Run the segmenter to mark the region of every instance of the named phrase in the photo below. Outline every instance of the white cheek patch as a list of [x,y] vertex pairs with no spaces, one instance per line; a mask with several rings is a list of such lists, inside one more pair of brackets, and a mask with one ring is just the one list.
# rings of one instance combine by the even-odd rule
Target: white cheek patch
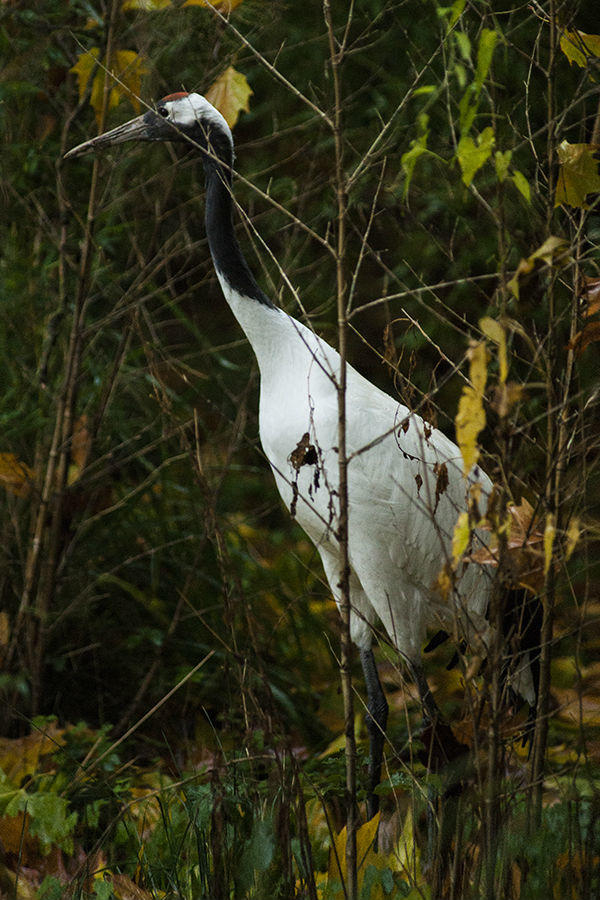
[[232,138],[230,129],[221,113],[202,96],[197,93],[191,93],[184,97],[166,103],[172,123],[183,128],[190,127],[197,123],[203,123],[207,126],[213,125],[226,134],[232,143]]

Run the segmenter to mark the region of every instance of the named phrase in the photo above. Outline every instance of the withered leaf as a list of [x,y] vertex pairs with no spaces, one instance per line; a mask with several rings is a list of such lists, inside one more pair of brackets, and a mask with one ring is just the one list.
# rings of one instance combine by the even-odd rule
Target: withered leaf
[[587,209],[586,198],[588,194],[600,191],[600,180],[599,163],[595,155],[598,149],[597,145],[582,143],[570,144],[564,139],[557,149],[560,165],[558,176],[554,203],[555,207],[564,204],[583,209]]
[[310,434],[306,432],[297,444],[295,448],[289,455],[289,462],[297,473],[303,465],[312,465],[318,463],[318,457],[316,449],[314,445],[310,443]]
[[446,463],[434,463],[433,471],[436,476],[435,500],[434,511],[434,515],[437,510],[440,499],[447,489],[449,484],[448,471]]
[[582,330],[575,334],[572,340],[568,343],[567,347],[574,350],[577,356],[581,355],[586,348],[592,343],[600,341],[600,321],[594,321],[585,325]]
[[18,496],[25,496],[28,492],[35,475],[34,471],[14,454],[10,453],[0,453],[0,483],[8,492]]

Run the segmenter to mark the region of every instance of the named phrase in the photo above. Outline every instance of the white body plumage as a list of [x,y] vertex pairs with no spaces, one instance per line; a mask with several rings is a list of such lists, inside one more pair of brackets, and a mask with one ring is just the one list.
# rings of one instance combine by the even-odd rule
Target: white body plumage
[[[464,479],[459,449],[445,436],[348,366],[346,398],[349,517],[349,558],[351,569],[352,638],[359,647],[369,647],[373,639],[372,628],[378,617],[398,651],[413,661],[419,658],[427,628],[457,629],[466,638],[476,630],[485,642],[488,627],[484,619],[491,587],[491,577],[484,567],[466,563],[454,590],[445,599],[434,586],[445,562],[450,560],[452,537],[458,514],[467,508],[469,485],[479,482],[483,500],[491,490],[491,482],[481,470]],[[260,438],[283,501],[318,548],[334,595],[338,601],[339,562],[337,545],[338,411],[336,381],[341,361],[337,352],[308,328],[278,309],[252,304],[232,290],[225,277],[217,271],[225,297],[253,346],[260,368]],[[439,475],[444,464],[449,483]]]

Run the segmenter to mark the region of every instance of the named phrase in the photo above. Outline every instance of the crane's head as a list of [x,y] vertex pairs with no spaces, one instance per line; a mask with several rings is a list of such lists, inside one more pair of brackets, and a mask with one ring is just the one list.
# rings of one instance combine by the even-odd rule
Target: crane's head
[[233,160],[233,142],[230,129],[221,113],[198,93],[177,92],[166,96],[157,103],[156,107],[122,125],[78,145],[65,154],[65,158],[70,158],[120,143],[131,141],[153,142],[157,141],[186,142],[200,150],[207,161],[218,160],[230,166]]

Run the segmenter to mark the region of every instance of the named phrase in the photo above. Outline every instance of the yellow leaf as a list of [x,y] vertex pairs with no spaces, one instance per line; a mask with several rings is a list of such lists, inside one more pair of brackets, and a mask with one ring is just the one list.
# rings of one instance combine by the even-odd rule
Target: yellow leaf
[[573,517],[570,522],[566,534],[565,558],[568,560],[571,556],[580,537],[581,531],[579,520],[575,517]]
[[521,259],[514,276],[508,283],[509,288],[515,297],[519,299],[520,278],[528,275],[535,269],[537,264],[560,267],[569,264],[569,244],[565,239],[551,234],[529,257]]
[[485,425],[485,414],[481,395],[467,385],[463,390],[459,403],[458,412],[455,420],[457,441],[463,461],[463,469],[465,476],[469,473],[479,457],[479,449],[477,445],[477,437]]
[[151,12],[163,9],[171,5],[171,0],[124,0],[122,7],[122,12],[137,10],[142,11]]
[[560,45],[561,49],[568,59],[570,64],[574,63],[582,68],[586,68],[588,57],[600,57],[600,35],[587,34],[577,30],[573,31],[565,30],[560,39]]
[[[346,740],[345,733],[343,732],[330,743],[320,755],[319,760],[344,750],[346,745]],[[355,737],[358,741],[363,721],[362,715],[359,712],[355,717],[354,730],[355,728]]]
[[[368,891],[369,900],[385,900],[389,895],[389,887],[383,888],[386,881],[392,886],[392,873],[398,873],[416,884],[423,882],[423,877],[419,867],[419,854],[414,845],[412,814],[408,811],[403,828],[396,845],[389,854],[374,851],[374,844],[379,824],[379,814],[359,828],[356,835],[357,857],[358,893]],[[341,882],[346,882],[347,871],[346,864],[346,827],[333,839],[334,847],[330,850],[327,881],[327,896],[333,900],[343,900],[345,895]],[[332,890],[335,884],[339,884],[339,890]],[[380,875],[374,874],[373,869],[377,870]],[[368,882],[375,875],[375,879]]]
[[[334,847],[330,850],[328,872],[328,884],[338,881],[346,882],[347,872],[346,858],[347,828],[345,827],[333,839]],[[377,832],[380,816],[378,812],[375,817],[358,829],[356,833],[357,857],[357,868],[359,875],[359,889],[362,882],[361,873],[370,850],[374,855],[372,848]],[[339,895],[343,898],[343,889]]]
[[26,464],[20,460],[12,453],[0,453],[0,484],[10,493],[20,496],[26,496],[29,491],[31,483],[35,475],[34,471]]
[[438,574],[432,585],[432,590],[440,596],[445,601],[447,600],[453,587],[454,581],[454,573],[449,562],[446,562]]
[[241,111],[249,112],[249,100],[253,93],[244,75],[230,66],[218,77],[205,94],[207,100],[221,112],[230,128],[234,127]]
[[88,419],[87,415],[83,414],[75,421],[71,443],[71,460],[68,471],[67,482],[70,486],[80,477],[82,472],[86,465],[91,448],[92,439],[88,427]]
[[487,370],[488,354],[484,342],[478,342],[469,348],[468,355],[470,362],[469,376],[472,384],[475,391],[483,396],[487,378]]
[[37,731],[18,739],[0,738],[0,768],[13,783],[19,784],[27,777],[32,776],[41,771],[49,765],[49,759],[64,742],[64,731],[52,723],[45,725],[44,733]]
[[469,542],[471,531],[469,521],[469,517],[467,512],[462,512],[459,516],[454,529],[452,543],[452,551],[453,559],[456,564],[459,561],[467,547]]
[[497,344],[498,344],[498,354],[500,381],[503,385],[507,379],[508,370],[506,336],[504,326],[497,321],[489,317],[483,317],[479,322],[480,327],[484,335]]
[[133,51],[127,50],[118,50],[111,56],[111,66],[105,61],[99,65],[100,48],[94,47],[82,53],[71,70],[77,76],[80,101],[84,96],[91,78],[93,78],[90,99],[90,104],[94,110],[98,127],[100,127],[104,100],[106,69],[111,80],[108,99],[108,110],[116,107],[122,98],[127,98],[131,103],[136,113],[140,112],[140,103],[138,98],[140,93],[142,76],[148,72],[142,57]]
[[472,384],[464,387],[460,400],[455,422],[457,442],[461,452],[465,478],[479,458],[479,449],[477,443],[477,438],[480,432],[485,426],[486,419],[483,404],[483,399],[487,375],[487,351],[484,340],[470,348],[470,377]]
[[514,405],[518,404],[522,399],[524,394],[524,390],[523,386],[514,382],[502,383],[495,389],[493,397],[492,406],[501,418],[506,417]]
[[584,143],[570,144],[564,139],[557,149],[560,166],[556,188],[554,207],[564,204],[579,208],[587,209],[586,198],[588,194],[600,191],[600,180],[599,163],[594,155],[598,149],[597,145]]
[[244,0],[187,0],[182,6],[211,6],[225,14],[227,14],[239,6]]
[[548,574],[552,560],[552,555],[555,536],[555,518],[553,514],[549,514],[546,519],[543,541],[544,551],[544,575]]
[[8,645],[10,637],[10,622],[7,611],[0,611],[0,648]]

